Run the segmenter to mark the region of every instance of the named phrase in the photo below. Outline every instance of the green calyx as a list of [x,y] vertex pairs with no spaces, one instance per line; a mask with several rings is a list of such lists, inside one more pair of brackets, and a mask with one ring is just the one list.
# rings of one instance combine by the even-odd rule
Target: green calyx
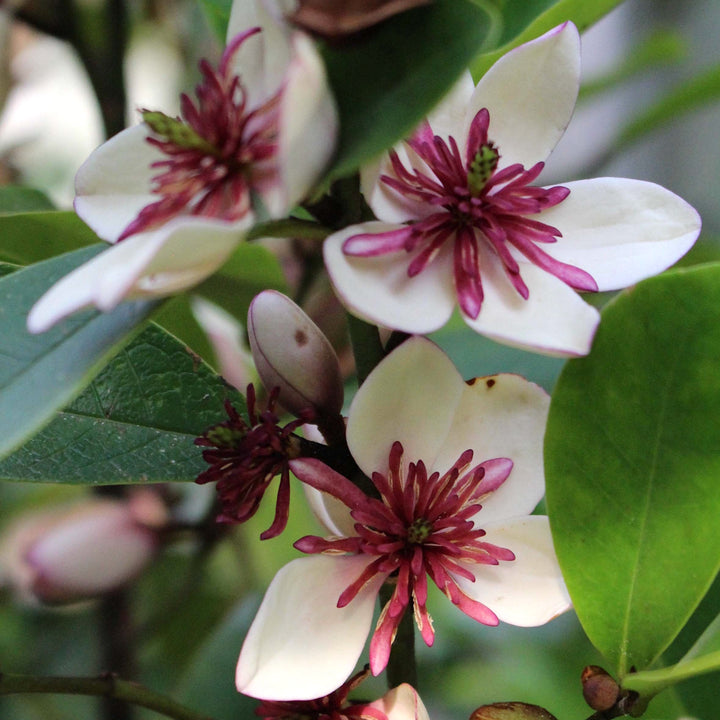
[[160,111],[142,110],[143,120],[153,133],[165,140],[180,148],[201,151],[210,154],[215,154],[215,148],[192,128],[180,119],[171,117]]
[[499,158],[499,154],[493,144],[489,143],[481,146],[470,163],[467,175],[468,188],[473,197],[480,194],[497,167]]

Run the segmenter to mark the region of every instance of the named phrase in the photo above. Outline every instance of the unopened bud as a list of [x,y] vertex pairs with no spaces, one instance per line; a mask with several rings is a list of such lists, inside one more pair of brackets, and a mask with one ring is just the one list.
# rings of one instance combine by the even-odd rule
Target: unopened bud
[[12,587],[22,600],[47,604],[65,604],[93,598],[118,588],[135,578],[155,554],[158,544],[157,527],[165,513],[158,498],[148,496],[139,501],[91,500],[68,507],[28,515],[19,519],[6,535],[0,555],[0,569],[3,581]]
[[505,702],[501,703],[496,703],[480,707],[471,714],[470,720],[558,720],[550,713],[541,707],[535,705],[519,702]]
[[321,416],[339,416],[343,400],[343,389],[338,359],[330,343],[311,319],[289,298],[273,289],[262,292],[253,299],[248,312],[248,331],[251,348],[257,371],[267,389],[279,388],[279,402],[289,411],[297,416],[311,408]]
[[616,681],[602,668],[598,666],[591,665],[584,668],[581,675],[581,680],[583,688],[583,695],[586,702],[593,710],[600,711],[608,710],[616,704],[620,694],[620,688]]

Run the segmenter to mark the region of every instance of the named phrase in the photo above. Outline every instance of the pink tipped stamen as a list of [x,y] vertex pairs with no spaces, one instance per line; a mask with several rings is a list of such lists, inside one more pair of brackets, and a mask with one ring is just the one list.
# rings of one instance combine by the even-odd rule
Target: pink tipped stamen
[[512,462],[504,457],[473,465],[473,451],[466,450],[446,472],[429,472],[422,460],[408,463],[403,460],[403,445],[395,441],[389,453],[387,473],[373,472],[372,481],[381,498],[362,496],[354,485],[316,461],[306,461],[292,466],[298,478],[314,487],[328,491],[350,508],[357,535],[351,538],[325,539],[308,536],[294,544],[301,552],[352,552],[373,558],[354,581],[343,591],[338,600],[338,607],[348,606],[366,586],[377,577],[392,578],[395,587],[391,599],[383,609],[371,642],[370,656],[372,672],[376,675],[385,667],[395,633],[406,610],[412,603],[417,624],[426,643],[431,644],[434,637],[431,618],[426,607],[429,577],[464,613],[487,624],[497,624],[497,618],[489,608],[464,594],[458,583],[459,579],[475,582],[472,565],[496,565],[514,560],[513,551],[484,541],[485,531],[475,526],[475,518],[482,508],[480,502],[504,483],[512,469]]
[[390,162],[394,175],[382,175],[380,180],[400,197],[428,206],[428,215],[409,222],[406,228],[351,236],[343,244],[345,254],[360,257],[373,257],[402,251],[416,253],[408,265],[408,277],[414,277],[434,262],[446,245],[451,242],[454,247],[453,271],[459,304],[464,314],[474,319],[478,317],[484,300],[480,247],[481,243],[493,253],[500,262],[510,283],[522,298],[529,299],[529,290],[521,276],[520,256],[577,290],[594,292],[599,288],[591,275],[583,270],[556,260],[536,245],[554,243],[562,236],[560,230],[531,217],[564,202],[571,190],[561,186],[547,188],[532,186],[545,165],[541,161],[526,169],[519,162],[501,169],[496,166],[500,155],[488,137],[490,119],[488,110],[483,108],[476,115],[469,128],[467,147],[464,159],[454,137],[444,139],[434,134],[426,120],[406,144],[425,163],[426,169],[407,168],[395,151],[390,151]]
[[[277,172],[275,166],[278,144],[279,110],[280,91],[255,107],[248,107],[248,94],[240,76],[234,74],[233,60],[241,44],[262,31],[258,26],[239,34],[228,43],[216,71],[205,59],[199,63],[202,79],[196,90],[196,102],[184,93],[181,97],[181,119],[169,119],[175,127],[166,133],[157,129],[148,122],[150,134],[146,140],[165,156],[151,165],[160,171],[154,176],[152,192],[160,198],[143,208],[121,233],[119,241],[134,234],[154,229],[180,215],[202,216],[232,222],[239,221],[251,211],[253,193],[264,189]],[[191,139],[181,132],[184,126]]]

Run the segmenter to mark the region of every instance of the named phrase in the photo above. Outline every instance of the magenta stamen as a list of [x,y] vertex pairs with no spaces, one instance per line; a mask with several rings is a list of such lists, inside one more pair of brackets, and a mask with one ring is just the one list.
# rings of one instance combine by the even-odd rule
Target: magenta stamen
[[444,139],[434,134],[426,120],[405,144],[425,163],[426,170],[406,166],[395,151],[390,150],[389,159],[394,175],[382,175],[379,180],[400,197],[428,206],[428,216],[416,218],[404,228],[373,234],[367,233],[350,236],[342,246],[345,254],[361,257],[371,257],[400,252],[416,253],[408,264],[408,277],[415,277],[433,263],[449,242],[454,246],[453,271],[458,302],[465,315],[477,319],[484,299],[480,247],[482,242],[501,263],[509,282],[523,299],[529,298],[529,290],[521,276],[520,256],[579,291],[597,291],[597,284],[587,272],[553,259],[535,245],[555,243],[561,235],[560,230],[531,217],[559,204],[569,196],[569,189],[561,186],[547,188],[531,186],[543,169],[545,163],[539,162],[527,169],[518,163],[497,170],[498,151],[488,138],[490,119],[488,109],[482,108],[470,123],[464,159],[455,137]]
[[403,461],[403,446],[397,441],[390,448],[387,473],[373,472],[372,481],[381,498],[377,499],[362,494],[352,483],[315,460],[293,461],[292,468],[299,479],[319,489],[329,490],[348,507],[355,522],[356,537],[323,539],[309,535],[295,543],[295,548],[305,553],[340,552],[360,553],[373,558],[354,581],[342,592],[338,600],[338,607],[346,607],[374,578],[394,575],[395,591],[383,610],[371,643],[371,667],[375,675],[381,671],[389,656],[391,643],[406,609],[413,602],[418,626],[425,641],[431,644],[434,635],[426,605],[428,576],[464,612],[489,624],[497,624],[497,618],[488,608],[466,596],[457,584],[460,578],[474,583],[475,576],[469,566],[493,564],[510,561],[515,557],[511,550],[484,542],[485,531],[475,527],[474,521],[481,507],[478,501],[500,487],[510,474],[513,462],[501,457],[471,467],[473,452],[467,449],[443,475],[436,471],[429,474],[423,461],[407,463]]

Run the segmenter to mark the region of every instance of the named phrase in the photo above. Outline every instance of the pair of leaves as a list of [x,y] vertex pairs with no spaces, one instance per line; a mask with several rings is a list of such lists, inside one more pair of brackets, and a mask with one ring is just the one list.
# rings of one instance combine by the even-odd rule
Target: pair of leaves
[[631,669],[645,670],[676,637],[708,589],[720,567],[720,531],[716,520],[720,513],[720,425],[716,420],[720,399],[720,375],[716,369],[720,351],[720,264],[672,272],[643,282],[625,292],[606,307],[590,356],[568,362],[558,381],[552,401],[545,445],[548,507],[557,554],[580,621],[591,640],[612,663],[614,672],[623,680]]

